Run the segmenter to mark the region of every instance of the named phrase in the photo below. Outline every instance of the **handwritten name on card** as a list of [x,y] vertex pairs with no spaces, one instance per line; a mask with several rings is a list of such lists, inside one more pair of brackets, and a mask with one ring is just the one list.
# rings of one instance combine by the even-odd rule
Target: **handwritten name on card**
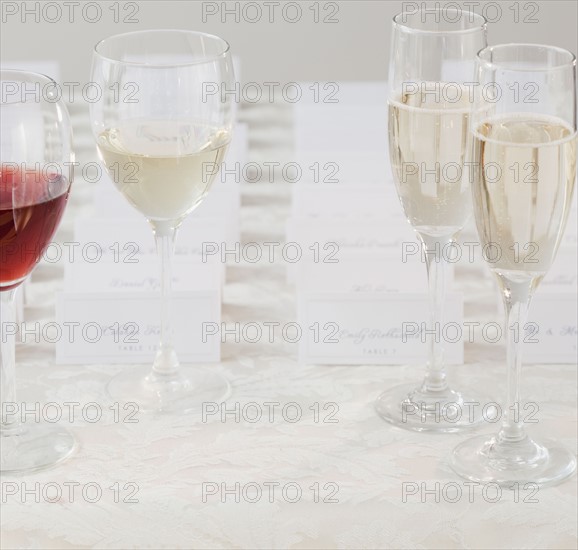
[[[62,332],[56,343],[56,362],[60,364],[113,364],[117,363],[130,364],[152,363],[160,338],[160,299],[158,293],[129,291],[119,292],[104,293],[61,292],[57,296],[56,318]],[[174,342],[181,361],[187,363],[217,362],[221,358],[219,341],[203,338],[203,329],[206,323],[220,323],[220,300],[218,290],[175,292],[172,299],[174,336]]]
[[463,326],[463,302],[460,294],[448,294],[446,305],[445,323],[428,334],[428,300],[425,294],[375,292],[311,293],[300,294],[298,305],[298,319],[304,333],[299,346],[299,360],[303,363],[347,365],[395,365],[409,363],[424,363],[427,358],[427,338],[441,338],[445,351],[445,357],[448,364],[463,364],[464,338],[456,339],[456,326]]

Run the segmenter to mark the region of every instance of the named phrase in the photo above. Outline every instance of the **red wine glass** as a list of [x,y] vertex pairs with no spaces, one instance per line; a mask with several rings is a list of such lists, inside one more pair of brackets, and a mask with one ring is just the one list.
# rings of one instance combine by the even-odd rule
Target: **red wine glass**
[[1,319],[0,360],[0,473],[5,474],[19,474],[47,468],[69,457],[75,449],[75,441],[70,432],[54,424],[37,423],[28,416],[22,419],[23,404],[17,401],[15,390],[15,336],[18,332],[15,313],[15,295],[19,287],[39,262],[58,227],[66,205],[71,183],[71,170],[73,158],[71,125],[66,107],[59,97],[57,85],[53,80],[43,75],[23,71],[1,70],[0,130],[0,309]]

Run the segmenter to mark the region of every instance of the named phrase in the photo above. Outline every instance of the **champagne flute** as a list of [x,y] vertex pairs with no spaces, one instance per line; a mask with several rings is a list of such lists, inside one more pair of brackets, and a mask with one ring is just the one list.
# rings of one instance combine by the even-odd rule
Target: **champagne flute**
[[71,183],[71,169],[73,160],[71,124],[65,104],[60,100],[57,84],[46,76],[24,71],[2,70],[0,76],[2,95],[0,106],[0,307],[1,330],[0,357],[0,471],[4,474],[20,474],[44,469],[62,461],[71,455],[75,448],[75,440],[69,431],[53,424],[24,422],[22,415],[24,404],[16,402],[15,381],[15,335],[17,331],[15,308],[15,296],[18,288],[30,274],[41,258],[58,227],[66,205]]
[[91,103],[92,128],[100,158],[119,191],[149,221],[154,234],[161,263],[161,332],[160,343],[152,367],[132,368],[113,378],[108,385],[108,393],[115,400],[136,402],[141,410],[183,413],[200,409],[203,402],[222,402],[230,393],[229,382],[213,368],[181,367],[173,345],[170,319],[171,299],[171,262],[177,230],[183,221],[206,197],[232,137],[233,113],[233,93],[211,93],[215,90],[234,90],[234,72],[228,43],[216,36],[184,30],[145,30],[113,36],[98,43],[93,54],[92,80],[100,85],[103,93],[102,101]]
[[475,171],[472,188],[475,217],[481,245],[495,250],[484,257],[498,282],[505,308],[507,343],[507,401],[502,413],[503,422],[499,433],[493,437],[483,435],[472,438],[457,446],[452,455],[452,467],[460,476],[482,483],[496,483],[506,486],[527,482],[544,485],[557,483],[570,476],[576,469],[576,456],[553,441],[530,439],[520,418],[521,341],[516,326],[522,334],[531,297],[553,262],[560,244],[570,209],[576,174],[576,58],[571,52],[555,47],[532,44],[507,44],[486,48],[479,52],[477,66],[480,93],[476,94],[476,102],[492,102],[491,112],[482,114],[474,108],[471,127],[473,164]]
[[418,431],[451,432],[470,427],[482,421],[479,395],[464,394],[448,385],[444,368],[442,335],[446,260],[457,235],[471,216],[470,178],[465,166],[466,141],[470,108],[470,100],[476,53],[486,45],[486,19],[482,16],[450,7],[400,13],[394,17],[389,75],[389,149],[393,174],[398,194],[407,219],[419,236],[426,259],[429,289],[430,323],[427,329],[437,331],[438,335],[428,335],[428,358],[425,378],[421,384],[407,384],[387,389],[376,400],[376,411],[383,419],[397,426]]

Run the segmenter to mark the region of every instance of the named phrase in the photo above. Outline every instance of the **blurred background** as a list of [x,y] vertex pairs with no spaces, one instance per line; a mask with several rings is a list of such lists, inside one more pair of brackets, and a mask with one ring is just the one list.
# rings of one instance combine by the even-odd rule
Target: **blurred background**
[[13,62],[32,60],[60,60],[62,80],[88,81],[92,50],[96,42],[110,35],[142,29],[163,28],[180,28],[215,33],[229,41],[235,54],[242,60],[242,82],[259,81],[385,80],[387,76],[391,19],[397,12],[438,5],[450,8],[458,5],[484,15],[489,20],[488,43],[529,42],[550,44],[576,51],[576,22],[578,18],[578,4],[575,0],[537,1],[407,2],[385,0],[325,1],[205,1],[191,0],[135,1],[106,1],[92,2],[83,0],[79,2],[2,2],[1,60]]

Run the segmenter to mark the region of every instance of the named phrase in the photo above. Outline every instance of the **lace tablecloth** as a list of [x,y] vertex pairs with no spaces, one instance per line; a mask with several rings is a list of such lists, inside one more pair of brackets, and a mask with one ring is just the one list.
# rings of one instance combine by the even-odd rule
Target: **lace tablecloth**
[[[19,399],[101,404],[106,414],[97,423],[77,418],[71,427],[79,443],[78,451],[67,463],[48,471],[18,478],[2,478],[1,548],[75,549],[182,548],[352,548],[577,548],[577,494],[576,477],[557,487],[533,491],[473,492],[448,469],[447,458],[453,446],[466,437],[462,434],[433,435],[408,432],[387,425],[374,414],[373,401],[382,388],[421,377],[420,366],[354,367],[306,366],[298,364],[296,345],[264,340],[258,343],[224,343],[220,368],[232,382],[234,393],[228,407],[239,407],[240,417],[212,415],[205,423],[199,415],[177,417],[137,415],[138,422],[130,423],[124,411],[115,419],[103,390],[110,376],[127,367],[104,365],[55,367],[53,344],[20,345],[17,351]],[[229,279],[223,293],[223,322],[293,321],[296,317],[294,288],[286,283],[284,264],[228,265]],[[523,395],[540,404],[539,421],[532,432],[555,437],[571,448],[576,448],[577,365],[532,366],[524,366]],[[245,242],[283,241],[291,190],[288,184],[255,183],[242,187],[242,235]],[[251,159],[280,161],[291,153],[291,109],[266,105],[242,110],[242,117],[249,125]],[[501,401],[505,390],[504,348],[496,344],[466,344],[464,366],[450,370],[450,376],[462,385],[473,384]],[[465,293],[465,319],[496,319],[496,298],[488,277],[478,265],[456,273],[456,286]],[[54,293],[62,286],[62,271],[47,264],[38,267],[28,288],[27,321],[47,322],[54,318]],[[77,180],[58,240],[72,237],[72,221],[90,207],[91,186]],[[73,109],[79,161],[94,160],[95,154],[84,110]],[[255,410],[245,404],[257,403],[263,412],[270,402],[279,402],[273,415],[251,423]],[[293,423],[297,410],[302,417]]]

